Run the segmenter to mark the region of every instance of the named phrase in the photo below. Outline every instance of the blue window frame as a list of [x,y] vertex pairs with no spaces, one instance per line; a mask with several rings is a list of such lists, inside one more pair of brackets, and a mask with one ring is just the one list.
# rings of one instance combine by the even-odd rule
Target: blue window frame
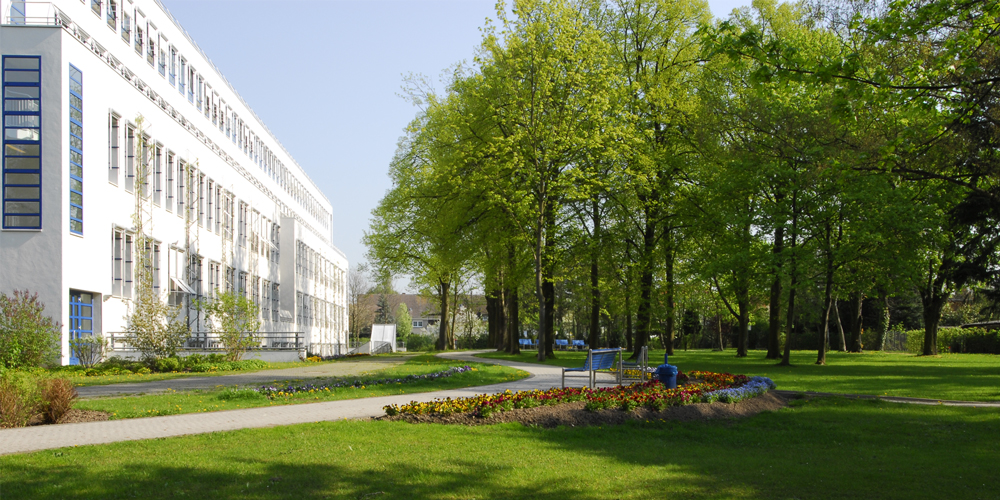
[[75,234],[83,235],[83,156],[82,91],[82,71],[70,64],[69,69],[69,108],[70,152],[69,158],[70,188],[69,219],[70,231]]
[[4,135],[2,192],[3,204],[3,229],[41,229],[41,147],[40,56],[3,56],[3,94]]
[[[94,335],[93,320],[93,311],[94,295],[90,293],[70,290],[69,313],[69,336],[70,340],[78,339]],[[71,350],[70,364],[75,365],[79,364],[79,360]]]

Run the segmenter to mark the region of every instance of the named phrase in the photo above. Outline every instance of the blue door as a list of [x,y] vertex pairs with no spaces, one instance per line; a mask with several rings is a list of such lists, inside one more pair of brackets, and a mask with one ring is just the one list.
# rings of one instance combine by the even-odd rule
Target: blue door
[[[84,292],[70,291],[69,328],[69,338],[72,339],[93,336],[93,294]],[[75,365],[79,364],[79,360],[71,349],[70,365]]]

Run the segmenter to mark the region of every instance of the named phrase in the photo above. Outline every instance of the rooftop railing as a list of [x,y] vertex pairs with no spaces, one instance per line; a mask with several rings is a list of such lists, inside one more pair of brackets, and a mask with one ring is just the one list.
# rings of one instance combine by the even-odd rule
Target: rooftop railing
[[2,23],[6,25],[33,26],[63,26],[64,14],[50,2],[37,2],[13,0],[5,0],[3,3],[3,10]]

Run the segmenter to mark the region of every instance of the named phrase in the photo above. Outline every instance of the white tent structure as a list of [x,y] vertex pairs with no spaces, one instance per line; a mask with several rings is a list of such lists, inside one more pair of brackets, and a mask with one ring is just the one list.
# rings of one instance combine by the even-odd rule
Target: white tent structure
[[372,354],[379,354],[392,352],[396,352],[396,324],[373,324],[371,337],[369,342],[360,346],[357,350],[352,352]]

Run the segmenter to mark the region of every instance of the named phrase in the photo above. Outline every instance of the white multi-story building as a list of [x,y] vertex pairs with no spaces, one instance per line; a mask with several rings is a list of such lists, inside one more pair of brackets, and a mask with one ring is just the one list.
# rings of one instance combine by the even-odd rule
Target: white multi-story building
[[245,294],[260,306],[267,347],[289,349],[296,333],[299,347],[320,355],[335,355],[346,349],[346,256],[331,243],[332,206],[328,200],[158,0],[62,0],[51,2],[3,0],[0,39],[3,73],[2,225],[0,229],[0,291],[26,290],[39,293],[48,313],[63,325],[62,363],[75,363],[67,343],[70,338],[121,333],[135,297],[138,255],[136,228],[141,226],[148,237],[153,286],[167,300],[179,306],[195,335],[210,328],[196,304],[227,288]]

